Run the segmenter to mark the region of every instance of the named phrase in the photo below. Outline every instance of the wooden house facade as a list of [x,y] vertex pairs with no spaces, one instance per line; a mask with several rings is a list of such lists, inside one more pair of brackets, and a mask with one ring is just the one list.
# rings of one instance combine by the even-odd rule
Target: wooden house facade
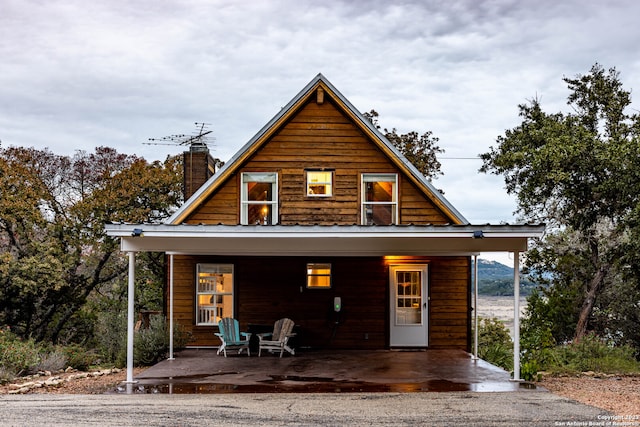
[[273,324],[278,318],[289,317],[297,324],[296,346],[302,348],[380,349],[402,347],[471,349],[471,256],[482,251],[508,251],[517,253],[526,250],[528,238],[541,235],[542,226],[516,225],[471,225],[322,74],[318,75],[218,171],[204,182],[165,224],[108,224],[107,234],[121,238],[122,250],[132,254],[142,251],[165,251],[170,258],[166,311],[172,320],[194,333],[194,346],[217,346],[217,321],[224,316],[238,319],[243,329]]

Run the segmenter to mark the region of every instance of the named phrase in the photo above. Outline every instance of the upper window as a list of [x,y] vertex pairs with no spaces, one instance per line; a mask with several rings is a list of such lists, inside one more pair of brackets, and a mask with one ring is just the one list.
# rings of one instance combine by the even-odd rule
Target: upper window
[[363,225],[388,225],[397,223],[397,211],[398,207],[397,200],[397,174],[362,174],[362,209],[361,216]]
[[333,195],[333,171],[307,171],[306,184],[306,194],[310,197],[329,197]]
[[233,265],[229,264],[197,264],[196,312],[197,314],[196,325],[217,325],[220,320],[224,317],[234,317],[233,306]]
[[277,173],[242,173],[241,198],[241,224],[273,225],[277,223]]

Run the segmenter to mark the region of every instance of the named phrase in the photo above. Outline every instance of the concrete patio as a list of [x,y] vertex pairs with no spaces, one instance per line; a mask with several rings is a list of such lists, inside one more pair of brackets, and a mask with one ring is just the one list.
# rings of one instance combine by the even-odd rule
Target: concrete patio
[[330,351],[306,351],[292,356],[286,355],[281,358],[268,354],[261,357],[231,354],[227,358],[216,355],[216,349],[189,349],[177,353],[174,360],[165,360],[139,374],[134,385],[121,385],[118,391],[132,393],[324,393],[349,392],[448,392],[455,391],[500,392],[526,390],[537,390],[534,384],[511,381],[509,373],[482,360],[474,360],[470,354],[460,350],[428,350]]

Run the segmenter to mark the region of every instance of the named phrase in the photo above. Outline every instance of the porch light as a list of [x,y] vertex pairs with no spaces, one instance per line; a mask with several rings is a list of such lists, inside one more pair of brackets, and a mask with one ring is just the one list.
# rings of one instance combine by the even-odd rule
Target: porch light
[[473,238],[476,239],[482,238],[484,237],[483,232],[482,230],[477,230],[473,232]]

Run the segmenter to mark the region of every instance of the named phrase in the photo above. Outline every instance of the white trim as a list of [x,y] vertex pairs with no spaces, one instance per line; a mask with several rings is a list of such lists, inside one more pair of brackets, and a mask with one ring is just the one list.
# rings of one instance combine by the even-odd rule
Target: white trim
[[[366,217],[365,204],[370,205],[381,205],[386,206],[391,205],[393,210],[393,216],[392,225],[395,225],[399,223],[399,213],[398,190],[399,185],[398,180],[398,174],[394,173],[373,173],[366,172],[361,173],[360,192],[361,207],[360,212],[361,217],[359,222],[363,225],[367,225]],[[365,187],[367,182],[393,182],[393,187],[392,202],[381,202],[367,201],[366,196],[367,192]],[[381,179],[373,180],[377,177]],[[390,180],[392,176],[394,180]]]
[[128,252],[129,261],[128,282],[128,299],[127,322],[127,368],[126,383],[130,384],[134,383],[133,377],[134,361],[134,315],[135,287],[135,252]]
[[474,359],[478,360],[478,342],[479,332],[478,330],[479,326],[478,303],[478,293],[479,295],[478,286],[478,255],[473,255],[474,263],[474,301],[473,305],[474,315]]
[[[248,213],[249,205],[270,205],[271,207],[270,217],[271,225],[278,223],[278,172],[247,172],[241,173],[241,188],[240,211],[241,224],[248,225]],[[247,186],[249,182],[258,182],[271,184],[272,196],[272,200],[264,201],[248,201],[248,195]],[[252,176],[259,178],[245,181],[245,177],[249,177]]]
[[[523,252],[527,250],[529,238],[541,237],[545,226],[483,226],[483,238],[473,238],[478,227],[472,226],[266,226],[165,225],[161,224],[127,225],[108,224],[105,229],[110,237],[121,237],[121,250],[126,251],[144,251],[167,252],[178,254],[227,255],[334,256],[437,255],[445,256],[470,255],[486,252]],[[136,236],[133,229],[142,229],[144,236]]]
[[520,381],[520,308],[519,303],[520,295],[519,252],[515,250],[514,255],[514,328],[513,350],[514,358],[514,374],[513,381]]
[[170,287],[169,296],[170,301],[169,306],[169,356],[168,360],[174,360],[174,255],[169,253],[169,289]]

